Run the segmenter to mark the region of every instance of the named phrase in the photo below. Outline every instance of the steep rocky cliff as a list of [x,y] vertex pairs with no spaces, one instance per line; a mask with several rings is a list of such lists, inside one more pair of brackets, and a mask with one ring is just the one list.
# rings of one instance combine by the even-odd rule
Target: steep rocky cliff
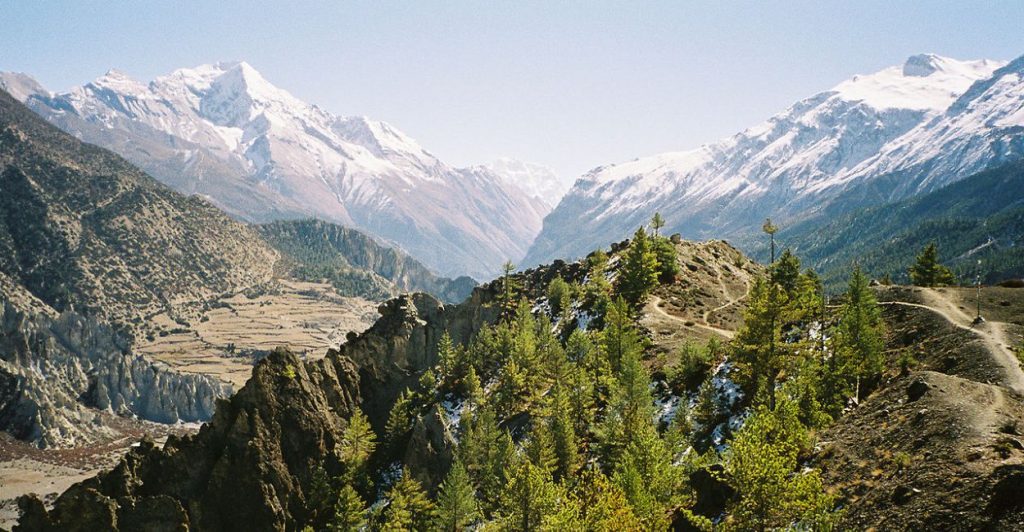
[[305,520],[314,471],[321,465],[335,474],[340,466],[336,450],[341,434],[358,403],[359,387],[355,366],[346,358],[330,357],[309,363],[284,350],[278,350],[258,363],[249,382],[229,400],[221,401],[214,417],[198,434],[180,439],[172,437],[161,450],[148,442],[131,451],[115,469],[72,487],[57,500],[52,511],[47,512],[39,500],[28,496],[19,501],[25,514],[16,530],[292,530]]
[[16,437],[42,447],[67,446],[83,443],[112,434],[92,407],[163,423],[204,421],[213,415],[215,400],[230,393],[230,388],[210,377],[177,373],[129,352],[125,340],[106,326],[67,310],[55,319],[41,314],[21,312],[5,301],[0,308],[0,426]]

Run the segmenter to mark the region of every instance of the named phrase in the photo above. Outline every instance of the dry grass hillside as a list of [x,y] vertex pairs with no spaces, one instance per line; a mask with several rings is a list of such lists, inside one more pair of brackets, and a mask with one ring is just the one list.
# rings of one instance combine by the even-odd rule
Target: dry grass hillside
[[821,468],[825,479],[842,498],[846,509],[846,525],[855,529],[896,530],[934,530],[956,522],[962,530],[1020,530],[1024,525],[1024,403],[1020,392],[1024,374],[1010,346],[1021,342],[1020,309],[1024,308],[1024,289],[984,288],[982,309],[992,309],[986,324],[971,325],[973,291],[962,289],[929,289],[893,287],[878,289],[888,327],[888,351],[892,369],[882,388],[821,435],[813,465]]

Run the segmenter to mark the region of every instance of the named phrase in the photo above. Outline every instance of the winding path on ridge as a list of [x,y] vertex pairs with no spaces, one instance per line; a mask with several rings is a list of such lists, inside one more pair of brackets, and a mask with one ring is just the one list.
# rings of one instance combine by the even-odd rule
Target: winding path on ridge
[[717,279],[723,293],[727,299],[726,303],[704,312],[702,318],[703,323],[698,322],[670,314],[665,309],[661,307],[662,300],[660,297],[652,295],[649,303],[658,314],[667,319],[681,323],[685,326],[690,326],[700,328],[721,335],[727,339],[731,339],[735,337],[736,332],[731,330],[724,329],[711,325],[708,318],[714,313],[719,312],[741,301],[747,297],[750,287],[749,281],[745,279],[744,283],[746,287],[746,291],[743,295],[736,297],[732,295],[723,280],[720,271],[716,271]]
[[963,311],[946,295],[930,288],[922,288],[921,292],[924,303],[915,303],[900,301],[880,302],[884,305],[897,305],[921,308],[929,310],[939,315],[956,327],[973,333],[983,340],[984,344],[996,363],[1003,367],[1006,379],[1005,386],[1019,394],[1024,395],[1024,372],[1020,363],[1010,347],[1001,323],[988,321],[977,325],[973,324],[973,318]]
[[748,279],[744,279],[745,289],[744,294],[736,298],[732,295],[722,279],[721,270],[715,272],[716,274],[718,283],[727,299],[726,303],[717,307],[708,310],[704,312],[702,319],[707,326],[711,328],[709,318],[711,314],[719,312],[747,298],[750,290],[750,284]]

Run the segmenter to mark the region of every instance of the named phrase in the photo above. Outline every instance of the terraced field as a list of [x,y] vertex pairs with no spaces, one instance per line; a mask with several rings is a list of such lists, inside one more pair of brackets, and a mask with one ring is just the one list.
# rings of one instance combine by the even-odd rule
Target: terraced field
[[136,351],[152,359],[164,362],[182,371],[215,375],[239,388],[249,376],[253,363],[263,354],[279,346],[286,346],[296,352],[312,357],[322,356],[328,348],[340,344],[348,332],[359,332],[369,327],[377,317],[377,303],[360,298],[339,296],[329,284],[281,280],[279,289],[257,297],[239,294],[221,300],[195,323],[178,323],[165,313],[151,319],[162,331],[150,339],[143,339]]

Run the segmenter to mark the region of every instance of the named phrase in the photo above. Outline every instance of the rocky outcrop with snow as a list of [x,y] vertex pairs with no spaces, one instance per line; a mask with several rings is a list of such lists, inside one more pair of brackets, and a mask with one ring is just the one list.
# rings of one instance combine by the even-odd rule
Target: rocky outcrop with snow
[[873,204],[929,191],[991,165],[1021,156],[1024,133],[1024,85],[1020,78],[1024,62],[962,61],[931,55],[917,55],[902,65],[847,80],[833,88],[801,101],[763,123],[724,140],[689,151],[663,154],[598,168],[581,177],[546,221],[523,264],[527,266],[557,257],[576,257],[629,234],[659,210],[668,222],[665,231],[677,231],[689,238],[725,237],[739,240],[757,231],[766,216],[783,222],[815,214],[841,197],[844,208]]
[[56,318],[20,311],[6,301],[0,307],[0,428],[16,437],[43,447],[61,447],[85,444],[115,433],[103,422],[96,409],[162,423],[193,422],[204,421],[213,416],[216,400],[230,394],[230,388],[209,376],[181,374],[129,352],[126,341],[108,327],[69,311]]
[[120,154],[179,191],[203,195],[234,215],[253,221],[312,216],[365,230],[397,245],[446,276],[466,274],[482,279],[495,275],[505,260],[522,258],[549,208],[487,168],[458,169],[447,165],[402,132],[388,124],[363,117],[339,117],[273,86],[248,64],[240,61],[182,69],[144,84],[114,70],[92,82],[63,94],[50,94],[25,75],[0,74],[0,83],[46,119],[88,142],[99,144]]

